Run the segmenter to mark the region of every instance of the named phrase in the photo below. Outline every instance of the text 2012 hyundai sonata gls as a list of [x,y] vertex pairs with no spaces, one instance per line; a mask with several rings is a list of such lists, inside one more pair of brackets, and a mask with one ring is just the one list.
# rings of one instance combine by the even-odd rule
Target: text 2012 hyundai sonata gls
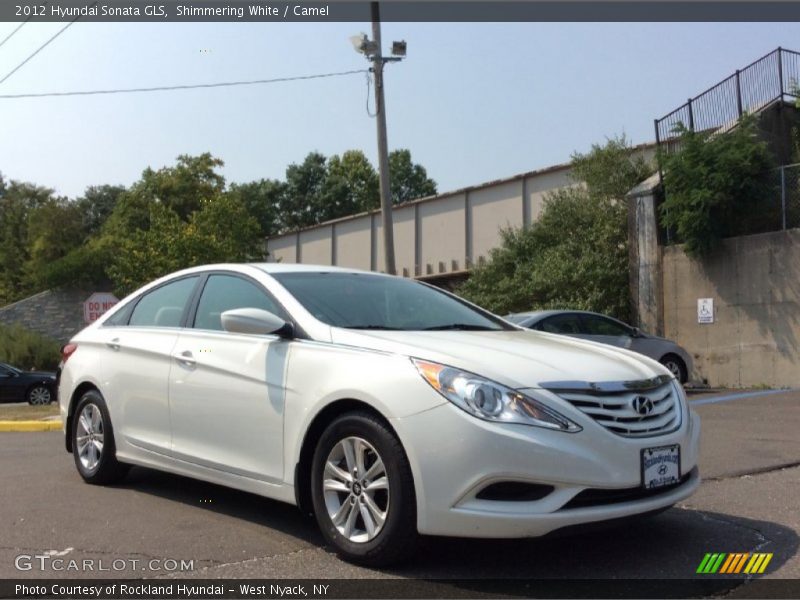
[[409,554],[419,534],[493,538],[539,536],[560,528],[657,511],[691,495],[700,482],[697,469],[699,418],[688,407],[683,390],[664,367],[642,355],[577,339],[521,329],[442,290],[407,279],[339,268],[276,264],[202,266],[176,273],[144,286],[76,336],[63,350],[59,395],[68,448],[82,477],[90,483],[111,483],[124,475],[127,465],[137,464],[198,478],[296,504],[313,512],[326,539],[345,558],[371,564],[386,564]]

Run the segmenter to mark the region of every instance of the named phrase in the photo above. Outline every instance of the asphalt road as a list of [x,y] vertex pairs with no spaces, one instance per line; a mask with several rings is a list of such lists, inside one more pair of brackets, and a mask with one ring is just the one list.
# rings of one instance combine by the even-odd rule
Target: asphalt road
[[[701,471],[704,481],[698,493],[681,505],[651,519],[614,530],[537,540],[491,541],[429,538],[413,563],[381,571],[356,567],[341,561],[325,547],[314,523],[293,507],[237,491],[140,468],[133,469],[124,484],[114,487],[89,486],[81,482],[59,432],[29,433],[0,433],[0,578],[85,577],[112,577],[395,578],[691,578],[706,552],[774,552],[766,577],[800,578],[799,540],[800,516],[800,392],[786,392],[695,406],[703,420]],[[101,573],[90,571],[16,570],[15,558],[22,554],[46,554],[70,560],[104,562],[127,560],[123,569]],[[145,567],[152,560],[193,560],[193,567],[185,572]],[[702,395],[691,399],[707,402],[714,396]]]

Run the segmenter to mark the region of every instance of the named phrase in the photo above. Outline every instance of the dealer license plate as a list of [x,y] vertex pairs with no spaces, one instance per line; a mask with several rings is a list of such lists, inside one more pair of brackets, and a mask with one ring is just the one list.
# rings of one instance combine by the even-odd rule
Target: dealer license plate
[[657,488],[678,483],[680,479],[680,445],[671,445],[645,449],[641,450],[641,466],[643,486],[647,489]]

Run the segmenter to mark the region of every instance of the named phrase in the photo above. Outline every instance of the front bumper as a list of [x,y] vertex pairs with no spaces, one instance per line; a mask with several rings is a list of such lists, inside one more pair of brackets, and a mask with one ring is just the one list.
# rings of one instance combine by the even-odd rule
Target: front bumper
[[[423,534],[481,538],[506,538],[537,537],[565,527],[632,516],[668,507],[690,496],[701,483],[697,468],[700,427],[699,416],[685,408],[681,427],[672,433],[644,438],[626,438],[613,434],[587,417],[579,422],[584,431],[572,434],[529,426],[492,423],[477,419],[448,403],[418,414],[392,421],[408,455],[415,481],[418,511],[418,531]],[[573,508],[565,506],[584,490],[633,490],[641,485],[641,449],[680,444],[682,483],[657,494],[628,500],[605,502]],[[539,500],[488,500],[477,497],[480,491],[493,483],[510,481],[552,486],[553,490]]]

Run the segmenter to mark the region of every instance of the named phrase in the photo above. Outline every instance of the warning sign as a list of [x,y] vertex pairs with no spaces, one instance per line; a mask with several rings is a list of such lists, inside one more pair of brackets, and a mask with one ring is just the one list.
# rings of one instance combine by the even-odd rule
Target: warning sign
[[84,311],[84,319],[87,324],[93,323],[95,321],[107,311],[120,301],[111,293],[99,292],[95,292],[83,303]]

